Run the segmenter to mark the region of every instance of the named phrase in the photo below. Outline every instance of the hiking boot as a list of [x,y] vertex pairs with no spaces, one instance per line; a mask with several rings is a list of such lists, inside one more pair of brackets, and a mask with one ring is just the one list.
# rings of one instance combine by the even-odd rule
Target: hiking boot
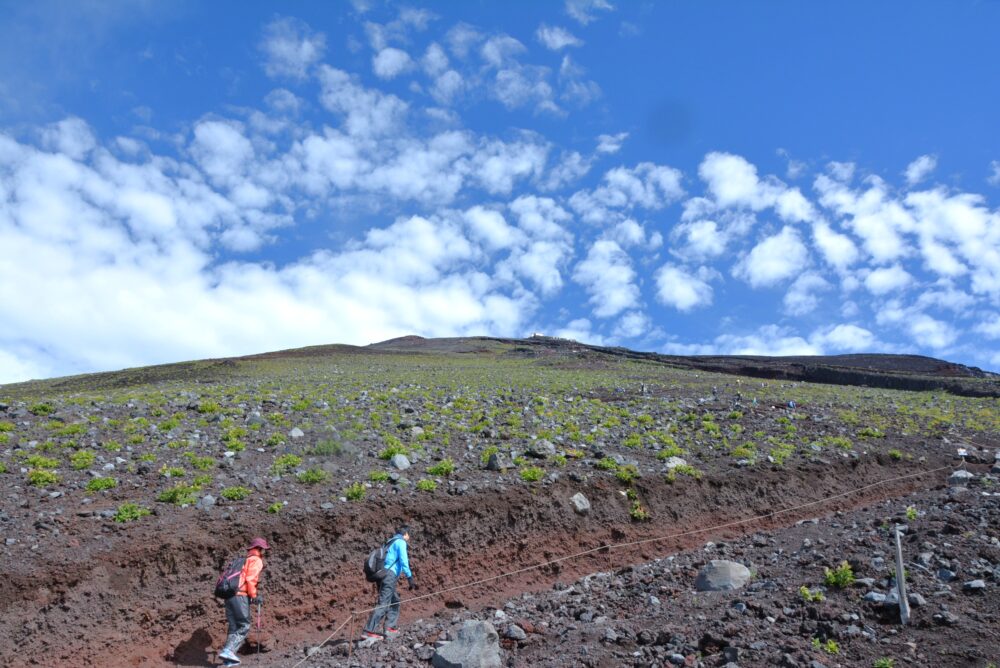
[[225,649],[218,654],[218,658],[222,660],[226,665],[233,666],[238,665],[242,662],[231,650]]
[[398,637],[400,632],[398,628],[390,627],[386,629],[386,638],[393,638]]
[[382,640],[385,636],[381,634],[373,632],[363,631],[363,638],[368,639]]

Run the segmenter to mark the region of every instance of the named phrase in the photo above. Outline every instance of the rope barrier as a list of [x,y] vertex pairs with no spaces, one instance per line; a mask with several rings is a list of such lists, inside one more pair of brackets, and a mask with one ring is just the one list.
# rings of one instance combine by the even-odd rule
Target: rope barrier
[[[753,517],[712,526],[627,542],[600,546],[479,580],[406,599],[410,603],[434,597],[507,578],[537,569],[542,569],[566,561],[582,557],[602,551],[608,551],[664,541],[691,535],[710,532],[759,521],[800,510],[871,489],[876,487],[940,472],[953,467],[949,465],[930,470],[906,475],[880,481],[851,490],[788,508]],[[346,621],[342,624],[316,647],[321,647],[334,638],[346,624],[357,616],[374,611],[378,606],[369,609],[353,611]],[[291,668],[296,668],[310,659],[308,654]]]

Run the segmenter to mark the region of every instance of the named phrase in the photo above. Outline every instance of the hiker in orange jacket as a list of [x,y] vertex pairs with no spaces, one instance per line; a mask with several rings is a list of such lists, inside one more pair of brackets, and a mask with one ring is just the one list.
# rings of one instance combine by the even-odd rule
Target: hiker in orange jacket
[[240,582],[237,594],[226,600],[225,606],[228,625],[227,641],[218,656],[228,665],[238,665],[240,661],[236,654],[248,636],[251,628],[251,605],[259,602],[259,585],[260,575],[264,567],[263,554],[270,547],[265,539],[258,537],[253,539],[247,549],[248,553],[240,577]]

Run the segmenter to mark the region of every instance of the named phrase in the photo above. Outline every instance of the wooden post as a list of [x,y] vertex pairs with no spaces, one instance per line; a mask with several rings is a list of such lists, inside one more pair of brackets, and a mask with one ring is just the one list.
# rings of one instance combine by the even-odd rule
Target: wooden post
[[910,612],[905,583],[905,573],[903,564],[899,524],[894,525],[895,553],[897,595],[898,597],[902,625],[907,625],[910,617]]

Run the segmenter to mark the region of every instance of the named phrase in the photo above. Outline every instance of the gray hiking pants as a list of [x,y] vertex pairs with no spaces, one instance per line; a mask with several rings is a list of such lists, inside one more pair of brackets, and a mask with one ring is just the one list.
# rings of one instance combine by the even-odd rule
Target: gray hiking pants
[[377,607],[373,611],[365,627],[365,632],[381,633],[380,626],[384,620],[386,626],[390,628],[396,627],[400,613],[400,599],[397,589],[399,575],[391,573],[379,583]]
[[225,604],[226,616],[228,624],[228,636],[222,651],[229,651],[236,653],[249,635],[251,628],[251,608],[248,597],[236,595],[226,600]]

